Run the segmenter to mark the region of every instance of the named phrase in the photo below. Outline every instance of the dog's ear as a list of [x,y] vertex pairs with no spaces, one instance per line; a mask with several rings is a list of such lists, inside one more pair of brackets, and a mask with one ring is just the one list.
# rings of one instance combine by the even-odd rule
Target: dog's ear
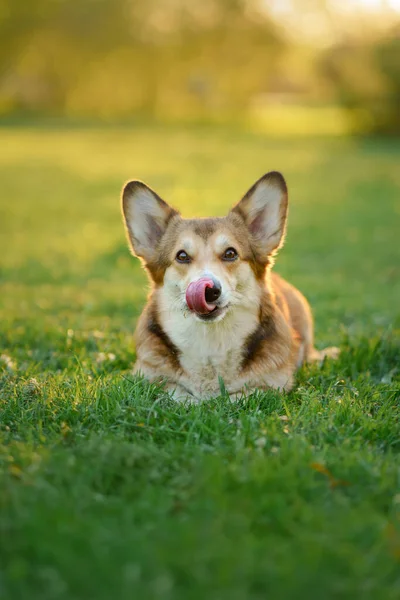
[[133,252],[138,256],[144,259],[146,263],[151,263],[155,258],[157,248],[171,218],[179,213],[162,200],[157,194],[146,185],[139,181],[130,181],[124,186],[122,194],[122,210],[129,241]]
[[250,233],[256,255],[260,260],[264,261],[279,248],[283,245],[288,209],[288,198],[286,182],[280,173],[274,171],[268,173],[259,179],[232,210],[232,212],[240,215],[244,221]]

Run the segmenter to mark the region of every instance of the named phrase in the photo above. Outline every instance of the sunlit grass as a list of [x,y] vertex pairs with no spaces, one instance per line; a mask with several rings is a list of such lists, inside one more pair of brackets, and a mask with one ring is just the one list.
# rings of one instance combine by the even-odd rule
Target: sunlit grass
[[[397,599],[399,580],[399,462],[400,427],[399,340],[400,259],[398,233],[400,175],[398,142],[357,141],[336,137],[266,137],[264,133],[230,127],[180,126],[170,124],[132,127],[4,128],[0,148],[0,288],[0,589],[4,598],[144,598],[171,599],[346,598]],[[134,324],[146,298],[148,283],[137,262],[129,255],[120,217],[119,192],[125,180],[140,177],[187,216],[222,215],[262,173],[271,169],[283,170],[289,184],[291,207],[287,243],[277,262],[277,269],[303,290],[315,308],[317,345],[340,344],[343,351],[340,361],[301,370],[296,390],[287,397],[271,391],[232,405],[224,395],[200,407],[176,405],[145,382],[132,379]]]

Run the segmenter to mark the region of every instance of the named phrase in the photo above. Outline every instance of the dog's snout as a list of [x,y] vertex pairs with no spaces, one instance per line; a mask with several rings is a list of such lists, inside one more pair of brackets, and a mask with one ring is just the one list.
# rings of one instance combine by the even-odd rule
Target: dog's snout
[[186,290],[186,302],[189,310],[196,312],[199,315],[208,315],[216,312],[218,308],[216,304],[217,301],[221,295],[222,289],[221,284],[214,277],[208,276],[203,276],[189,284]]
[[205,298],[207,303],[215,303],[221,295],[222,290],[221,285],[217,280],[213,279],[213,287],[207,287],[205,291]]

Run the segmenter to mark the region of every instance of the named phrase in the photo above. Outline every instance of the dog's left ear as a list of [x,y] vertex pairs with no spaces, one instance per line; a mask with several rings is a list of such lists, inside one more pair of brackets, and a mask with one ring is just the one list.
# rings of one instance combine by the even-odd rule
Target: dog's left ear
[[286,183],[284,177],[278,172],[273,171],[266,174],[257,181],[237,205],[230,211],[240,215],[246,224],[252,239],[254,249],[259,259],[267,261],[268,257],[283,245],[288,211],[288,196]]

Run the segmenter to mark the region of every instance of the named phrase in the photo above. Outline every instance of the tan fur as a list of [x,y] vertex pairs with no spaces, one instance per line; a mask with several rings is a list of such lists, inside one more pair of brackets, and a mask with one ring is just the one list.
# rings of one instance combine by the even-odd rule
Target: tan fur
[[[134,369],[151,381],[162,381],[175,398],[199,401],[219,395],[221,378],[229,394],[234,397],[259,389],[275,388],[288,391],[293,387],[295,370],[304,362],[337,355],[337,348],[319,352],[314,348],[312,315],[307,301],[298,290],[271,271],[274,253],[283,244],[287,212],[287,186],[280,174],[270,173],[260,179],[225,218],[185,220],[148,188],[139,182],[131,182],[124,188],[123,209],[128,236],[133,250],[142,258],[154,284],[147,304],[138,322],[136,333],[137,362]],[[189,311],[185,299],[185,291],[190,283],[209,273],[223,284],[219,313],[213,321],[207,322]],[[240,256],[234,262],[227,262],[222,259],[224,249],[234,247]],[[191,256],[190,264],[179,264],[174,258],[182,248]]]

